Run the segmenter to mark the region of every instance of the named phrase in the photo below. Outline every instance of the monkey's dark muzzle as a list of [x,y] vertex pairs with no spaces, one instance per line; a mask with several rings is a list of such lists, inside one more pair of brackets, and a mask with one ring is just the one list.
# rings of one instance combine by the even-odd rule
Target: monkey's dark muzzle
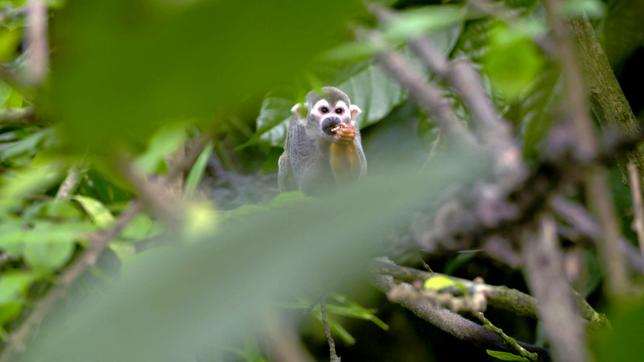
[[335,133],[334,129],[339,126],[342,121],[339,117],[329,117],[325,119],[324,119],[322,123],[322,128],[323,132],[329,135],[334,135]]

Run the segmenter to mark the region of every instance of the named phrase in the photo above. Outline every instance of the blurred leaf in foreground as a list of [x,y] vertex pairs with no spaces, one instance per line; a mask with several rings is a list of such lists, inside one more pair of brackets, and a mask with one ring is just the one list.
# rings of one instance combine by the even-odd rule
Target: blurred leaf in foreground
[[50,95],[46,102],[53,116],[62,122],[68,140],[81,147],[102,153],[108,145],[145,140],[163,121],[200,117],[208,117],[233,111],[243,102],[258,96],[275,83],[294,77],[318,54],[337,44],[348,19],[356,14],[358,1],[336,0],[318,0],[302,2],[297,0],[207,1],[194,1],[177,4],[148,0],[97,0],[71,2],[56,16],[53,43],[56,50],[52,63],[52,85]]
[[200,242],[176,243],[177,235],[165,235],[165,241],[176,241],[166,247],[154,249],[137,256],[123,273],[122,279],[106,290],[83,301],[70,313],[59,312],[51,315],[51,323],[43,327],[23,358],[28,361],[51,360],[73,362],[100,359],[114,361],[188,361],[209,346],[224,344],[232,338],[242,337],[260,322],[262,313],[277,303],[306,289],[319,291],[357,281],[367,268],[367,261],[376,253],[382,237],[407,213],[419,206],[435,205],[442,192],[480,177],[486,168],[486,162],[473,155],[466,156],[451,154],[435,166],[442,171],[429,176],[403,164],[392,165],[387,175],[374,175],[355,187],[343,189],[323,199],[292,203],[272,210],[247,215],[247,222],[222,225],[214,235],[200,235]]

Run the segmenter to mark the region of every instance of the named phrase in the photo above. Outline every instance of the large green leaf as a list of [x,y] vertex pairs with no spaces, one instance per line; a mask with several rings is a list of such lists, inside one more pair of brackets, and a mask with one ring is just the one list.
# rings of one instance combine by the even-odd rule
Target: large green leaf
[[310,60],[339,41],[347,19],[356,14],[358,1],[336,0],[317,0],[304,2],[296,0],[254,0],[241,2],[209,0],[177,2],[145,0],[72,1],[57,15],[54,26],[51,92],[45,102],[54,118],[61,122],[68,141],[97,152],[105,152],[104,147],[125,142],[143,142],[162,122],[197,117],[207,119],[233,111],[243,102],[265,93],[266,89],[298,74]]
[[378,247],[380,238],[404,215],[421,205],[428,207],[445,188],[469,182],[486,168],[487,163],[457,154],[449,154],[441,164],[441,172],[429,175],[404,167],[401,162],[391,166],[387,175],[373,175],[362,184],[340,190],[335,194],[321,199],[298,203],[247,216],[247,222],[224,225],[213,235],[201,235],[201,242],[176,242],[181,235],[169,234],[164,239],[170,246],[146,252],[131,261],[118,282],[79,304],[70,312],[52,315],[51,324],[40,329],[36,343],[28,348],[25,357],[26,361],[54,360],[71,362],[93,360],[97,356],[110,361],[181,361],[194,360],[195,353],[246,333],[261,320],[261,313],[276,303],[305,289],[325,290],[332,285],[349,283],[366,270],[368,261]]
[[[351,71],[347,74],[341,71],[343,75],[332,83],[347,93],[353,103],[361,107],[362,113],[358,119],[361,129],[380,121],[407,98],[407,94],[398,82],[392,78],[372,61],[364,61],[350,64]],[[264,102],[257,121],[257,134],[254,139],[259,139],[273,146],[283,146],[290,115],[290,108],[297,102],[279,98],[267,98]],[[451,25],[425,34],[436,48],[447,57],[454,47],[462,30],[462,22],[449,21]],[[427,72],[416,57],[412,55],[408,49],[402,47],[400,51],[423,77],[428,78]],[[360,46],[359,42],[349,46]]]

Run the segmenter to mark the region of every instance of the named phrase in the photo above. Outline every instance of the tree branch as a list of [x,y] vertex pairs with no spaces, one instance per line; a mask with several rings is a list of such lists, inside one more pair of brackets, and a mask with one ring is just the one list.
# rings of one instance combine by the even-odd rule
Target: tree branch
[[14,126],[37,125],[41,124],[37,118],[33,107],[29,107],[21,109],[7,109],[0,112],[0,126]]
[[449,136],[454,138],[473,142],[473,137],[457,117],[443,93],[439,87],[423,81],[423,76],[417,72],[411,64],[399,54],[394,51],[390,50],[387,44],[380,34],[373,32],[370,33],[364,30],[357,30],[357,36],[379,49],[376,59],[379,64],[408,90],[412,96],[424,110],[433,115],[440,128]]
[[[402,292],[397,294],[396,299],[391,301],[399,304],[412,312],[420,318],[455,337],[478,347],[482,348],[514,352],[514,348],[510,346],[498,335],[488,329],[465,318],[445,308],[437,306],[425,297],[412,286],[406,283],[396,284],[391,276],[377,275],[374,279],[375,286],[382,292],[386,294],[390,292],[393,288],[397,288]],[[539,361],[549,361],[549,356],[547,351],[539,347],[522,342],[518,342],[522,347],[531,352],[535,352],[539,354]]]
[[556,237],[556,226],[551,219],[543,217],[538,225],[538,230],[526,230],[524,234],[523,251],[526,267],[526,277],[530,288],[538,301],[537,308],[552,347],[554,360],[569,362],[582,362],[587,361],[587,349],[585,343],[585,333],[579,311],[573,300],[571,290],[565,278],[562,255],[558,249]]
[[[577,151],[580,159],[588,159],[594,157],[598,148],[588,108],[583,78],[578,64],[573,42],[569,35],[567,26],[560,17],[560,0],[542,0],[553,35],[562,67],[566,92],[566,99],[569,104],[570,114],[577,138]],[[597,245],[607,276],[606,288],[610,295],[622,294],[627,289],[628,281],[621,253],[619,249],[619,232],[612,197],[609,189],[606,171],[602,167],[598,166],[588,172],[587,179],[585,183],[585,193],[590,205],[600,224],[603,235],[602,242]]]
[[[618,125],[624,128],[628,134],[635,134],[639,132],[639,123],[622,91],[603,49],[590,22],[584,18],[570,19],[569,25],[570,33],[577,50],[579,59],[583,68],[583,72],[590,94],[592,112],[599,122],[604,126]],[[644,184],[644,148],[640,148],[628,154],[627,158],[637,166],[640,184]],[[627,176],[626,164],[622,163],[622,173]]]

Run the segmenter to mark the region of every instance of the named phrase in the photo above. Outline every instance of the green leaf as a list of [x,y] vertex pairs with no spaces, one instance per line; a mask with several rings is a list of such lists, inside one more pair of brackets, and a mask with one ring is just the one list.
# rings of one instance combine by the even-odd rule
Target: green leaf
[[381,68],[374,65],[367,65],[363,70],[355,74],[339,85],[339,88],[346,92],[352,102],[361,108],[362,112],[358,119],[358,122],[361,128],[365,127],[378,121],[386,116],[392,109],[403,101],[406,96],[402,88],[399,83],[391,78]]
[[257,132],[246,144],[250,144],[255,143],[258,139],[271,145],[280,147],[284,145],[284,140],[286,136],[289,120],[291,116],[290,110],[296,102],[283,98],[269,97],[264,100],[258,117],[256,121]]
[[80,219],[83,215],[81,211],[76,207],[68,200],[54,199],[44,203],[43,208],[43,216],[56,219],[76,220]]
[[561,13],[566,16],[571,17],[587,16],[591,18],[598,18],[603,16],[605,12],[604,4],[598,0],[565,0],[561,6]]
[[419,35],[444,29],[454,24],[462,21],[465,13],[462,7],[447,5],[441,5],[439,6],[426,6],[419,8],[400,12],[396,20],[385,26],[384,34],[387,39],[393,42],[402,42]]
[[[262,95],[269,88],[301,73],[317,55],[338,44],[345,35],[346,24],[359,10],[359,0],[315,0],[303,2],[290,0],[206,1],[95,0],[91,2],[73,1],[58,12],[53,27],[53,42],[57,46],[52,60],[51,89],[46,102],[54,120],[60,122],[67,141],[74,145],[99,153],[114,145],[143,142],[167,121],[187,118],[205,125],[212,125],[213,116],[223,116],[237,110],[243,103]],[[217,117],[222,123],[227,117]]]
[[125,263],[136,255],[136,250],[135,246],[131,243],[126,241],[117,241],[119,240],[110,242],[109,246],[110,250],[115,253],[118,259],[123,263]]
[[484,71],[489,78],[495,90],[499,91],[503,96],[510,100],[516,99],[530,87],[535,81],[541,70],[543,63],[543,59],[538,49],[534,43],[530,38],[514,32],[509,28],[498,26],[494,32],[491,41],[491,43],[484,56],[483,61]]
[[16,141],[0,144],[0,161],[2,161],[26,154],[30,156],[38,150],[38,146],[44,142],[47,138],[51,136],[53,132],[52,129],[43,129]]
[[50,241],[34,242],[26,244],[24,251],[24,257],[28,264],[35,269],[47,271],[54,271],[63,266],[68,261],[72,254],[74,247],[74,242],[71,240],[59,240],[55,241]]
[[0,327],[5,326],[3,325],[19,316],[25,301],[24,297],[29,287],[35,278],[30,272],[7,271],[3,273],[0,279]]
[[644,333],[644,300],[641,296],[630,299],[623,299],[613,304],[611,309],[607,315],[613,327],[592,331],[591,336],[589,345],[595,354],[594,360],[601,362],[626,361],[634,361],[639,360],[644,353],[644,345],[641,338]]
[[50,163],[33,165],[26,168],[5,173],[0,179],[0,214],[15,207],[21,203],[24,197],[42,191],[59,179],[60,172],[60,168]]
[[437,275],[438,276],[433,276],[425,280],[424,285],[423,285],[425,289],[434,290],[441,290],[446,288],[453,287],[457,286],[457,283],[451,279],[445,276]]
[[487,354],[497,359],[505,361],[511,361],[530,362],[530,360],[524,357],[507,352],[502,351],[486,350]]
[[139,240],[151,237],[158,234],[162,231],[161,225],[157,222],[153,220],[146,214],[141,213],[136,216],[132,220],[121,233],[121,238],[129,240]]
[[25,238],[20,242],[24,243],[24,250],[23,252],[25,259],[30,266],[38,270],[46,272],[52,272],[63,266],[70,258],[74,249],[75,242],[81,239],[82,235],[95,230],[94,226],[84,223],[77,223],[69,222],[58,224],[40,221],[35,223],[34,227],[23,234]]
[[87,196],[76,195],[72,199],[78,202],[85,211],[90,217],[95,224],[100,228],[106,228],[110,226],[114,222],[114,218],[110,211],[99,201]]
[[6,28],[0,30],[0,62],[9,62],[14,58],[16,54],[17,46],[21,40],[22,36],[23,29],[19,28]]
[[165,167],[166,158],[183,144],[186,138],[185,126],[175,124],[163,127],[156,132],[151,138],[146,152],[135,160],[135,164],[140,171],[146,174],[149,174],[159,170],[166,171]]
[[16,271],[8,271],[2,273],[2,278],[0,278],[0,304],[15,301],[21,301],[29,286],[34,279],[34,275],[28,272]]
[[0,225],[0,249],[12,256],[17,257],[22,255],[25,230],[20,220],[10,219],[3,219]]
[[556,118],[555,114],[559,103],[560,97],[559,98],[561,84],[559,70],[553,65],[540,74],[534,85],[518,101],[506,116],[508,119],[521,121],[519,126],[523,141],[523,151],[526,157],[535,159],[539,155],[541,142],[547,134]]
[[185,194],[188,196],[192,196],[197,189],[202,179],[210,157],[212,153],[213,149],[213,144],[211,141],[203,150],[195,162],[188,175],[186,179],[185,190]]

